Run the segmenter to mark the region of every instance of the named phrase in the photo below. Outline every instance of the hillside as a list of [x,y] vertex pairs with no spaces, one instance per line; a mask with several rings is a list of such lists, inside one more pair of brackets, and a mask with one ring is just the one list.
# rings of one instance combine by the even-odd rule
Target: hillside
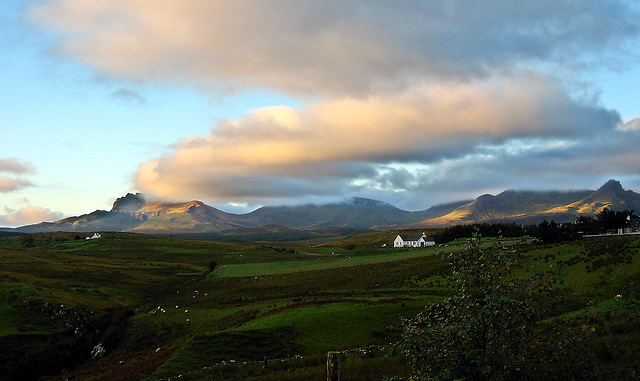
[[581,214],[593,215],[605,208],[616,210],[632,209],[640,211],[640,194],[624,189],[618,181],[610,180],[595,191],[588,190],[566,191],[525,191],[507,190],[497,195],[484,194],[473,200],[436,205],[424,211],[406,211],[381,201],[359,198],[337,203],[290,206],[266,206],[245,214],[227,213],[198,201],[178,203],[158,202],[147,202],[141,194],[129,194],[115,200],[111,211],[97,210],[91,213],[61,220],[20,227],[11,231],[29,232],[66,231],[70,232],[91,231],[123,231],[162,234],[202,234],[219,233],[236,229],[248,229],[271,225],[300,230],[313,230],[337,227],[342,228],[386,230],[396,228],[415,228],[442,227],[479,222],[515,222],[521,224],[536,224],[546,219],[558,222],[572,222]]

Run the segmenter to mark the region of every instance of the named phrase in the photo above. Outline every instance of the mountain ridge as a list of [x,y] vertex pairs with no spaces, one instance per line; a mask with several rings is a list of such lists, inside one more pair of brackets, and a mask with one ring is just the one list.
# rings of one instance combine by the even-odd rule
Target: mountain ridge
[[111,211],[99,210],[83,215],[11,229],[20,232],[63,231],[124,231],[155,234],[213,233],[237,229],[251,229],[266,226],[279,226],[290,229],[309,230],[339,227],[345,227],[384,230],[395,229],[446,227],[457,224],[507,222],[526,224],[538,223],[545,219],[560,222],[572,222],[580,215],[593,215],[606,208],[617,210],[631,209],[640,211],[640,194],[630,190],[625,190],[617,180],[610,180],[596,190],[553,191],[506,190],[496,195],[484,194],[475,199],[436,205],[421,211],[405,211],[383,201],[363,198],[354,198],[341,202],[292,206],[266,206],[244,214],[227,213],[197,200],[179,203],[153,201],[148,203],[141,193],[128,194],[115,200]]

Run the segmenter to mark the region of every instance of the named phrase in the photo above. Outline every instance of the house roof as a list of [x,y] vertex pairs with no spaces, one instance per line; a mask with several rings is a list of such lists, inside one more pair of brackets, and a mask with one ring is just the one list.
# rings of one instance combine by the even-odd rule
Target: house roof
[[422,237],[424,236],[426,241],[433,241],[433,238],[427,236],[423,233],[421,234],[402,234],[398,235],[404,240],[402,241],[417,241]]

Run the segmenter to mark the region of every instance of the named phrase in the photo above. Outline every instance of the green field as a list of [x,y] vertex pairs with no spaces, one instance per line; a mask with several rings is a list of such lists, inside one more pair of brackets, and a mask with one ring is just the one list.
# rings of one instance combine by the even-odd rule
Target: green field
[[[0,242],[0,371],[8,379],[103,379],[229,379],[322,379],[326,351],[344,351],[344,379],[381,379],[383,375],[406,375],[409,367],[401,356],[386,356],[390,344],[398,339],[396,327],[402,317],[411,318],[427,305],[443,300],[454,292],[447,264],[441,254],[461,249],[464,240],[441,247],[410,250],[381,247],[381,241],[395,235],[391,232],[351,237],[314,247],[304,243],[234,243],[121,233],[103,233],[103,239],[91,240],[77,239],[75,233],[34,234],[32,243],[17,237],[3,238]],[[612,341],[595,347],[597,357],[615,380],[618,369],[631,366],[640,340],[638,332],[630,333],[615,297],[623,292],[629,276],[640,273],[640,237],[625,237],[583,240],[551,245],[530,245],[528,239],[513,239],[507,244],[520,244],[524,268],[532,267],[559,275],[565,283],[557,290],[563,295],[563,309],[553,313],[569,317],[606,310]],[[101,342],[105,353],[92,359],[91,351]],[[493,245],[496,240],[485,239],[485,245]],[[213,272],[209,267],[213,260],[217,265]],[[615,344],[615,350],[603,349]]]
[[210,275],[210,279],[215,279],[227,277],[244,277],[291,273],[306,271],[321,270],[336,268],[349,267],[393,261],[404,260],[416,257],[421,257],[429,255],[434,255],[438,253],[438,249],[434,247],[408,251],[404,250],[397,252],[368,255],[363,255],[335,254],[333,251],[330,256],[324,255],[317,255],[316,258],[306,258],[306,260],[234,264],[223,265]]

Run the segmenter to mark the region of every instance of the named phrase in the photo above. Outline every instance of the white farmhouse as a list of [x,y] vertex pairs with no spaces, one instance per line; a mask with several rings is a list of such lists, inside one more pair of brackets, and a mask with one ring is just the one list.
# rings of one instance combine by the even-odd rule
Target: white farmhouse
[[102,237],[101,236],[99,233],[94,233],[94,235],[90,237],[86,237],[86,240],[94,239],[98,239]]
[[395,238],[394,243],[394,247],[398,248],[403,247],[424,247],[435,246],[435,242],[433,238],[426,236],[425,233],[420,234],[400,234]]

